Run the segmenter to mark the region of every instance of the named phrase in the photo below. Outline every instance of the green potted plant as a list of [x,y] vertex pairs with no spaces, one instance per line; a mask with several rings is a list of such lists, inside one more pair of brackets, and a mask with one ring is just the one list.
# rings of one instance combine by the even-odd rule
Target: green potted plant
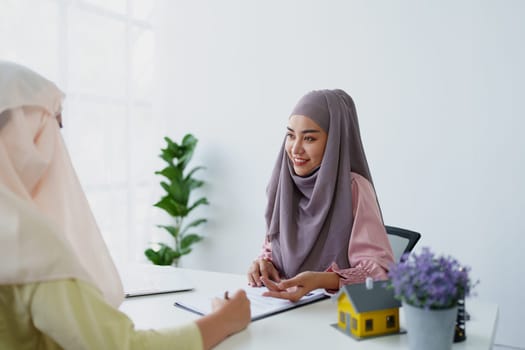
[[166,181],[161,181],[160,184],[166,193],[154,206],[163,210],[173,218],[173,225],[156,225],[167,231],[173,239],[173,246],[159,242],[156,250],[150,248],[145,250],[146,257],[156,265],[177,265],[181,257],[191,252],[192,245],[202,240],[202,235],[188,231],[208,221],[204,218],[196,219],[186,224],[185,219],[197,206],[210,204],[204,196],[190,204],[190,195],[193,190],[202,186],[204,182],[193,177],[194,173],[203,167],[196,167],[186,172],[186,168],[192,157],[198,140],[192,134],[186,134],[180,145],[173,141],[168,137],[164,138],[167,144],[161,151],[160,157],[168,164],[165,168],[154,173],[164,177]]

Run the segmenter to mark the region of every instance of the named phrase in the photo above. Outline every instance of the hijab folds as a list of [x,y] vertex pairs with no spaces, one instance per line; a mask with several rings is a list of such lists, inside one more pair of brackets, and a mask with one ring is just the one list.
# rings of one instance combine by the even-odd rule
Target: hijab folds
[[350,172],[358,173],[372,183],[370,172],[362,144],[355,105],[351,97],[343,90],[319,90],[309,92],[299,100],[291,114],[309,117],[319,125],[328,135],[324,155],[319,169],[304,177],[296,175],[285,151],[284,142],[278,155],[267,189],[268,202],[265,215],[268,237],[272,245],[272,259],[278,269],[287,279],[303,271],[325,271],[334,261],[341,268],[349,268],[348,245],[353,224],[352,197]]
[[103,240],[71,162],[62,137],[57,119],[60,115],[64,94],[51,82],[26,67],[0,60],[0,284],[20,284],[70,278],[82,279],[98,288],[107,302],[116,307],[123,301],[123,291],[119,276]]

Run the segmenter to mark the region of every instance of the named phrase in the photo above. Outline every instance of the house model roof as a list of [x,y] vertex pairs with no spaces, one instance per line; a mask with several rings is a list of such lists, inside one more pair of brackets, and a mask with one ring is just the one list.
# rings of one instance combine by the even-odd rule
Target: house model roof
[[386,281],[375,281],[371,289],[367,289],[366,283],[347,285],[343,286],[332,298],[337,301],[344,292],[350,301],[354,309],[357,313],[396,308],[401,307],[401,302],[394,298],[394,290],[386,288]]

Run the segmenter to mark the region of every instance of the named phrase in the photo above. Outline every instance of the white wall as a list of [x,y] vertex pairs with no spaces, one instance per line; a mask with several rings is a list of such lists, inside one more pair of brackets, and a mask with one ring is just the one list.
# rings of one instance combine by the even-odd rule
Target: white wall
[[242,273],[257,254],[264,235],[265,187],[283,136],[287,117],[298,98],[311,89],[342,88],[354,97],[360,119],[362,134],[386,223],[420,231],[424,236],[419,246],[431,246],[436,252],[451,254],[472,267],[474,277],[480,279],[477,298],[498,303],[501,309],[497,343],[525,347],[525,340],[519,334],[525,309],[521,300],[525,286],[521,266],[525,227],[522,217],[525,201],[523,150],[525,74],[524,61],[525,1],[363,1],[246,1],[242,0],[212,1],[161,1],[159,9],[159,41],[160,113],[171,115],[171,129],[165,132],[178,139],[186,132],[193,132],[200,141],[193,164],[208,167],[200,175],[208,182],[204,192],[212,204],[196,213],[211,219],[204,229],[207,238],[183,262],[183,266]]

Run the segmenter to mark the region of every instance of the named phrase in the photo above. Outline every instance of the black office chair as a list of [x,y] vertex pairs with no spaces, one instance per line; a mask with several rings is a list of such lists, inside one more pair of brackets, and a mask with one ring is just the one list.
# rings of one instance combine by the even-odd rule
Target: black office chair
[[421,234],[417,232],[392,226],[385,226],[387,233],[393,252],[395,261],[399,261],[404,253],[407,253],[412,251],[414,247],[421,237]]

